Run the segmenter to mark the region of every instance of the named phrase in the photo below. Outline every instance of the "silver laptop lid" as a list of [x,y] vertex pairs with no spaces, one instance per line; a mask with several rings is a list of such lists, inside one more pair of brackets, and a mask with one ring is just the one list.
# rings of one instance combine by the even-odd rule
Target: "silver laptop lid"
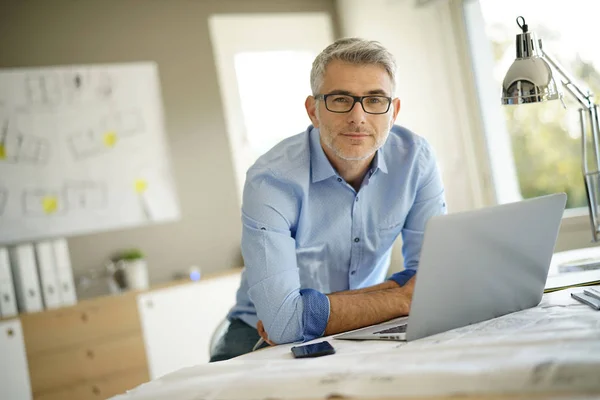
[[413,340],[535,306],[540,302],[567,197],[562,193],[472,211],[433,217],[427,223],[406,336],[406,340]]

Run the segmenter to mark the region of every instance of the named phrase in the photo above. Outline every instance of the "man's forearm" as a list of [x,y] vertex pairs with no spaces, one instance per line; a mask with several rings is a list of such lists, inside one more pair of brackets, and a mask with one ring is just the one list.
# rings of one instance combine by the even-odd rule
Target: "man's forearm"
[[355,293],[342,292],[341,294],[335,293],[328,295],[330,303],[330,314],[324,335],[326,336],[383,322],[398,317],[408,315],[410,307],[414,285],[414,277],[409,284],[401,287],[392,282],[394,286],[388,289],[371,290],[364,292],[355,291]]
[[365,293],[378,291],[399,288],[399,285],[393,281],[389,280],[380,284],[360,289],[350,290],[332,293],[335,295],[348,295]]

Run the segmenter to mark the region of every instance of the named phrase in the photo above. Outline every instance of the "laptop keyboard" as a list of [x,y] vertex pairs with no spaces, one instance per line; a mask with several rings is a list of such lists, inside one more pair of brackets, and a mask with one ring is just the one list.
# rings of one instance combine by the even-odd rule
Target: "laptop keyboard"
[[400,333],[404,333],[406,332],[407,324],[403,324],[403,325],[394,326],[394,327],[386,329],[381,331],[375,332],[372,334],[381,334]]

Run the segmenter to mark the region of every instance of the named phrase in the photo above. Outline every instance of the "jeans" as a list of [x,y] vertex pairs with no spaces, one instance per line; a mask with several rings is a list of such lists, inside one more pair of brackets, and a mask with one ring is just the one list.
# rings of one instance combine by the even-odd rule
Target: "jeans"
[[[232,358],[251,352],[256,343],[260,338],[260,336],[255,328],[238,319],[233,319],[224,335],[219,340],[216,346],[216,350],[209,360],[212,362],[226,360]],[[267,347],[268,343],[263,343],[259,348]]]

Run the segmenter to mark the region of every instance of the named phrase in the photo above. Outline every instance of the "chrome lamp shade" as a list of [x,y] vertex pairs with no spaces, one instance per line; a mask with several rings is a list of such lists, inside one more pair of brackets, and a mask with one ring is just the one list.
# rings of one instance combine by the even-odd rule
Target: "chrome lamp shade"
[[[516,35],[516,58],[503,79],[501,103],[505,105],[514,105],[541,102],[551,100],[562,99],[562,95],[559,91],[553,76],[553,70],[559,73],[562,85],[581,105],[580,113],[581,129],[582,163],[582,170],[587,196],[593,241],[600,242],[600,228],[598,224],[600,220],[600,126],[598,118],[598,106],[592,102],[593,93],[587,88],[582,88],[566,70],[542,48],[542,43],[532,31],[530,33],[523,17],[517,17],[517,23],[523,32]],[[588,137],[591,137],[592,149],[588,149]]]
[[502,91],[502,104],[507,105],[512,105],[528,103],[533,103],[559,99],[561,95],[558,90],[549,65],[542,57],[532,57],[527,59],[516,59],[511,66],[508,71],[503,82]]
[[553,77],[551,68],[543,57],[543,53],[541,48],[541,44],[533,32],[528,32],[523,19],[523,26],[518,24],[523,30],[523,34],[518,34],[516,38],[516,58],[507,72],[502,85],[502,104],[509,105],[540,102],[550,100],[555,100],[562,96],[558,91],[557,86]]

